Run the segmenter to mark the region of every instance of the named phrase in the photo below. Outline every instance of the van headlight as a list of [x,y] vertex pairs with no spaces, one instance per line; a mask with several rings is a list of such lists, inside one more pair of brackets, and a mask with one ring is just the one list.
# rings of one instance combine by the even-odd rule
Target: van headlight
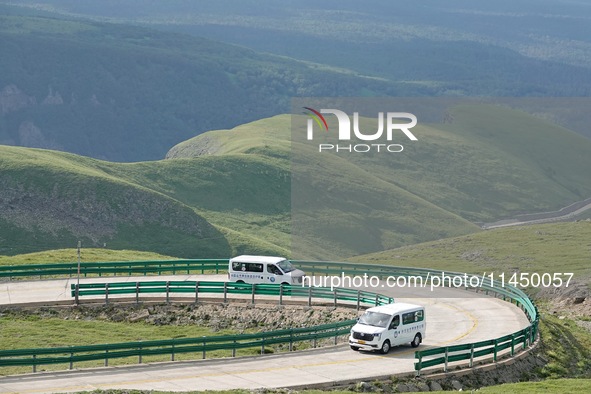
[[381,336],[381,333],[376,333],[378,334],[373,334],[374,338],[374,339],[378,339],[379,340]]

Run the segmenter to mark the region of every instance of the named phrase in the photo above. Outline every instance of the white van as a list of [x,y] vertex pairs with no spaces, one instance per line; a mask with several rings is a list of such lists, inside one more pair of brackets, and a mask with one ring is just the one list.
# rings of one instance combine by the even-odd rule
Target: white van
[[228,277],[229,281],[248,283],[253,283],[286,284],[291,285],[302,284],[305,273],[300,270],[295,268],[291,262],[282,257],[262,256],[242,255],[229,259]]
[[386,305],[369,308],[365,312],[358,320],[357,324],[354,325],[350,333],[349,342],[351,349],[356,350],[376,350],[384,354],[388,353],[391,347],[407,343],[410,343],[412,347],[418,347],[425,338],[426,328],[425,310],[422,306],[405,303],[395,303]]

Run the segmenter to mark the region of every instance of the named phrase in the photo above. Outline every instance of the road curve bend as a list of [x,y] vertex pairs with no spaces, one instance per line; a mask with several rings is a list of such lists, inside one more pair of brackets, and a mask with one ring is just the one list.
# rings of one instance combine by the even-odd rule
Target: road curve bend
[[[409,346],[396,347],[387,355],[351,351],[346,344],[297,352],[248,357],[160,363],[54,372],[44,372],[23,375],[0,377],[0,393],[47,393],[88,391],[100,389],[128,389],[172,391],[245,389],[291,387],[375,378],[414,371],[414,349]],[[465,343],[499,337],[527,327],[529,322],[522,310],[511,304],[498,299],[456,289],[440,288],[431,292],[383,288],[380,293],[395,297],[396,301],[425,305],[427,320],[427,336],[422,346],[426,347]],[[32,287],[30,282],[10,282],[0,284],[0,305],[71,300],[69,289],[73,279],[36,281]],[[226,276],[177,275],[159,277],[159,280],[225,280]],[[145,277],[82,278],[80,283],[114,281],[134,281],[151,280]]]

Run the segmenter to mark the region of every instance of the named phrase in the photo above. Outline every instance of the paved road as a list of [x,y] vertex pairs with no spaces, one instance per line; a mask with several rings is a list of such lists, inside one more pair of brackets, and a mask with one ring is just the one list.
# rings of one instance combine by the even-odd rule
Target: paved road
[[538,224],[570,220],[590,209],[591,209],[591,198],[572,204],[557,211],[540,213],[519,215],[512,219],[501,220],[493,223],[487,223],[482,226],[483,229],[491,229],[521,225]]
[[[201,390],[220,390],[242,388],[298,387],[304,384],[326,383],[348,379],[366,379],[413,371],[414,351],[409,345],[395,348],[387,355],[351,351],[345,344],[339,346],[294,353],[230,359],[219,359],[68,371],[58,372],[48,372],[10,377],[0,377],[0,393],[48,393],[103,389],[142,389],[176,391]],[[495,338],[518,330],[528,325],[528,320],[519,308],[500,300],[453,289],[438,289],[435,293],[419,290],[384,289],[377,290],[382,293],[395,296],[397,301],[425,304],[428,325],[427,337],[422,346],[437,346]],[[69,280],[36,281],[34,286],[24,282],[5,283],[0,285],[0,304],[69,299]],[[109,279],[121,281],[149,280],[154,278],[134,278],[122,277]],[[188,280],[204,280],[202,276],[182,276]],[[82,281],[105,281],[105,277]],[[214,279],[225,280],[225,275]],[[172,277],[162,277],[161,280],[168,280]]]

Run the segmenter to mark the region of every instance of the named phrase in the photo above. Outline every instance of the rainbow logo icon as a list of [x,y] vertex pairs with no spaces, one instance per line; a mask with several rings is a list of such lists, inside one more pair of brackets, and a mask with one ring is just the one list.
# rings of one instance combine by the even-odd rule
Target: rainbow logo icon
[[320,128],[325,130],[328,131],[328,125],[325,118],[324,117],[320,112],[312,108],[308,107],[302,107],[312,113],[308,113],[308,115],[317,123]]

